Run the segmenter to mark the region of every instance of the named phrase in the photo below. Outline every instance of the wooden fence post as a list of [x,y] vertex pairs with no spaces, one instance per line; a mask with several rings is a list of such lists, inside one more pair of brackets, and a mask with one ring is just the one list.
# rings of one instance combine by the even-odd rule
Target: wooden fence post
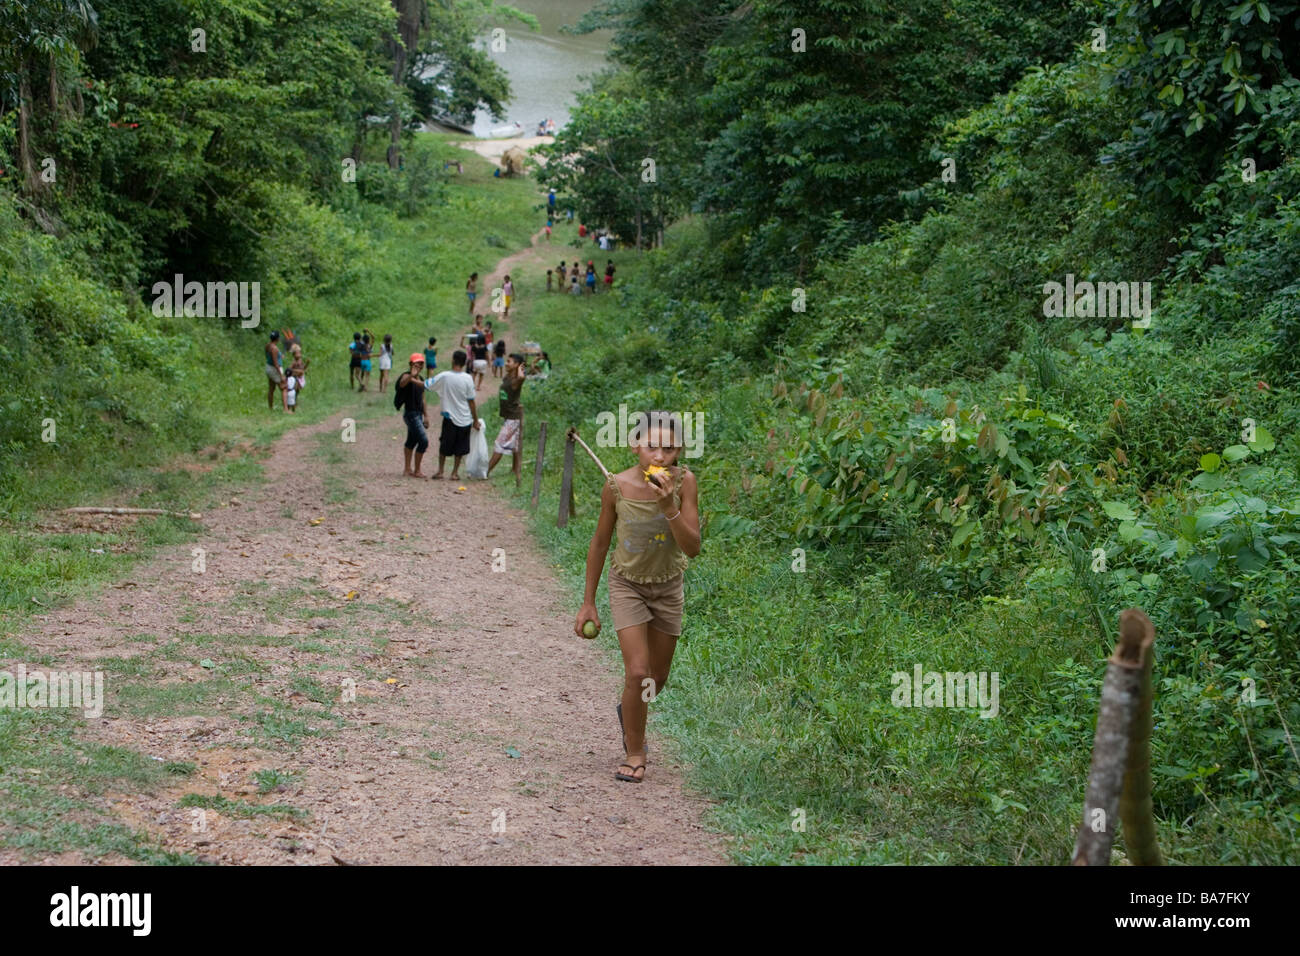
[[559,510],[557,522],[557,527],[563,528],[567,525],[567,521],[572,508],[572,486],[575,446],[574,440],[570,437],[566,440],[560,495]]
[[[1139,820],[1145,804],[1145,822],[1135,823],[1133,833],[1126,828],[1126,843],[1131,835],[1138,844],[1144,838],[1154,843],[1154,825],[1151,813],[1149,764],[1150,704],[1150,673],[1154,641],[1154,627],[1141,609],[1131,608],[1120,613],[1120,639],[1109,661],[1103,684],[1083,816],[1072,860],[1072,865],[1108,866],[1123,794],[1133,819]],[[1150,848],[1145,846],[1138,854],[1149,860]],[[1145,722],[1139,718],[1145,702],[1147,716]]]
[[[1120,812],[1124,842],[1129,860],[1136,866],[1160,866],[1164,863],[1157,838],[1152,799],[1152,784],[1150,764],[1150,740],[1153,726],[1152,705],[1152,672],[1154,660],[1154,629],[1148,618],[1138,610],[1135,615],[1140,632],[1140,648],[1142,652],[1142,670],[1139,701],[1132,728],[1120,805]],[[1121,614],[1121,633],[1125,625]]]
[[531,507],[536,508],[538,505],[547,433],[547,422],[542,422],[540,426],[539,439],[531,500]]

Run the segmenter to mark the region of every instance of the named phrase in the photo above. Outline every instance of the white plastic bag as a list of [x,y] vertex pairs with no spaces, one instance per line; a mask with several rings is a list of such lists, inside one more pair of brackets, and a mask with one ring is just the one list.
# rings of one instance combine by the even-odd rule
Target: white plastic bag
[[471,434],[470,452],[466,460],[467,474],[469,478],[483,480],[488,478],[489,454],[486,439],[485,423],[479,418],[477,429],[472,429]]

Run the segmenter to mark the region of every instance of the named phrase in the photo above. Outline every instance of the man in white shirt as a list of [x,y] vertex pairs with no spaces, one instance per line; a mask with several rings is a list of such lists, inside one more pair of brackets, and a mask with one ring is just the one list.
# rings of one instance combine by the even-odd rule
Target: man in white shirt
[[456,350],[453,355],[452,369],[438,374],[426,382],[426,388],[438,391],[443,419],[440,432],[438,470],[430,479],[442,479],[446,456],[455,456],[451,480],[459,480],[459,468],[464,457],[470,453],[470,431],[479,427],[476,403],[476,390],[472,376],[464,372],[467,356],[463,350]]

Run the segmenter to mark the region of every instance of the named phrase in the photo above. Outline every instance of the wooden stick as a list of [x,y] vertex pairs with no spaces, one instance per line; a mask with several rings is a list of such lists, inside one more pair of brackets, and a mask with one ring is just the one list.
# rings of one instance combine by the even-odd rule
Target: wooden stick
[[1164,864],[1158,842],[1153,810],[1150,762],[1150,741],[1152,730],[1152,675],[1155,635],[1153,626],[1148,617],[1139,609],[1126,609],[1120,616],[1121,635],[1126,629],[1137,630],[1136,640],[1141,658],[1141,680],[1139,701],[1131,728],[1123,788],[1119,807],[1126,850],[1130,861],[1136,866],[1160,866]]
[[543,421],[540,426],[539,437],[531,502],[531,507],[536,508],[538,504],[542,477],[544,454],[547,436],[547,422]]
[[1103,683],[1082,824],[1078,832],[1072,865],[1108,866],[1119,816],[1119,806],[1128,761],[1131,733],[1139,707],[1143,674],[1142,621],[1151,629],[1150,622],[1139,609],[1128,609],[1121,616],[1120,639],[1108,663]]
[[198,513],[179,512],[153,508],[113,507],[99,507],[87,506],[85,507],[73,507],[61,509],[63,513],[96,514],[131,515],[163,515],[196,519],[202,516]]
[[572,484],[574,460],[574,442],[572,433],[570,433],[566,442],[560,494],[559,509],[557,524],[557,528],[564,528],[567,524],[572,502]]
[[601,470],[606,479],[608,479],[613,476],[605,467],[598,457],[591,450],[576,432],[576,429],[571,427],[566,434],[571,441],[576,441],[588,454]]

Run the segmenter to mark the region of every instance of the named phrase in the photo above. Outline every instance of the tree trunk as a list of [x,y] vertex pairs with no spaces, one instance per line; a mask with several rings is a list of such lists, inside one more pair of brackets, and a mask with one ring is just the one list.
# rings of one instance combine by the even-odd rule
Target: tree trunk
[[[392,77],[395,87],[403,87],[408,58],[418,44],[420,29],[427,16],[425,5],[426,0],[391,0],[398,14],[398,40],[390,45],[394,60]],[[387,153],[389,168],[396,170],[400,164],[400,148],[401,120],[399,103],[395,100],[393,114],[390,121],[390,143]]]
[[30,118],[31,91],[25,62],[20,69],[19,97],[18,142],[19,162],[23,179],[22,190],[29,194],[33,193],[39,188],[39,184],[32,155],[29,124]]
[[50,116],[51,128],[57,128],[57,116],[59,105],[58,88],[56,67],[54,58],[51,54],[49,65],[49,88]]

